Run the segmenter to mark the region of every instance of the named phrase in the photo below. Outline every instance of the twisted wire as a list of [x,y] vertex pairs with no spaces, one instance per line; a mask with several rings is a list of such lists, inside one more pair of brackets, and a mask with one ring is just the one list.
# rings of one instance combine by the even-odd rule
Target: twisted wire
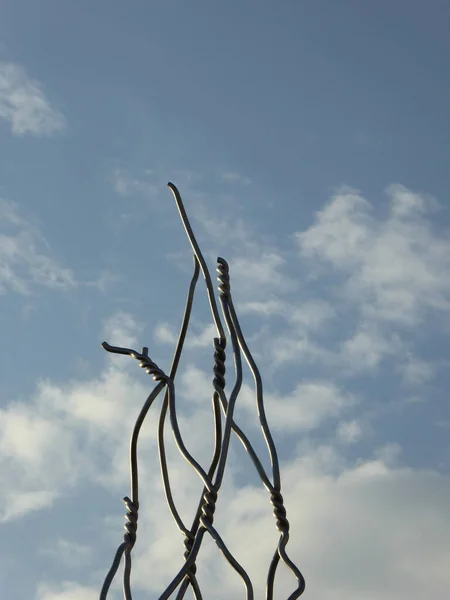
[[278,457],[274,441],[271,434],[264,408],[262,379],[259,370],[247,345],[238,320],[231,296],[228,264],[222,257],[217,258],[218,265],[220,298],[226,315],[227,325],[234,330],[240,348],[246,359],[255,381],[257,410],[261,428],[269,453],[272,469],[273,483],[269,488],[271,501],[276,522],[276,526],[280,533],[277,549],[272,560],[269,570],[266,588],[266,600],[273,600],[273,590],[276,573],[280,558],[293,574],[297,581],[297,587],[289,597],[289,600],[295,600],[305,591],[305,581],[301,572],[287,555],[286,548],[289,538],[289,524],[281,490],[281,478]]
[[[216,427],[216,442],[217,440],[217,421],[220,417],[220,412],[217,408],[220,401],[225,413],[225,426],[221,446],[216,445],[213,460],[208,474],[212,477],[217,465],[218,473],[218,478],[217,492],[223,476],[233,422],[232,415],[234,405],[241,383],[236,382],[233,399],[230,404],[231,410],[228,405],[224,392],[225,384],[226,337],[220,318],[211,277],[207,266],[194,234],[185,210],[184,205],[178,190],[175,185],[169,182],[168,186],[173,193],[182,221],[195,256],[200,265],[205,281],[212,314],[218,335],[213,341],[215,351],[214,356],[214,373],[213,386],[215,390],[213,398]],[[203,535],[203,530],[198,528],[201,521],[202,505],[200,501],[191,529],[191,533],[196,536],[195,540],[201,539]],[[177,598],[182,598],[186,588],[184,584]],[[209,521],[203,517],[202,524],[204,528],[209,525]],[[234,351],[237,347],[237,340],[234,346]],[[194,544],[190,557],[194,551]],[[231,556],[227,549],[227,554]]]
[[219,282],[218,288],[220,295],[227,299],[230,297],[231,289],[230,283],[229,266],[225,259],[218,257],[217,260],[217,267],[216,269],[219,274],[217,278]]
[[[252,583],[247,573],[234,557],[214,526],[214,516],[227,462],[231,433],[236,435],[253,462],[264,486],[268,491],[280,537],[269,568],[266,587],[266,600],[273,600],[273,590],[278,565],[281,560],[297,579],[297,587],[287,600],[295,600],[304,592],[305,584],[302,574],[286,553],[286,546],[289,540],[289,524],[281,490],[281,481],[278,457],[265,414],[261,376],[244,338],[232,301],[228,263],[222,258],[217,258],[218,288],[222,313],[232,345],[235,371],[234,383],[228,399],[225,392],[226,356],[227,339],[220,317],[210,274],[191,227],[179,192],[174,184],[169,183],[194,254],[194,271],[188,292],[182,324],[169,375],[150,359],[147,346],[141,352],[104,343],[103,348],[109,352],[134,357],[157,384],[146,400],[135,423],[130,442],[131,497],[126,496],[123,500],[127,509],[124,540],[118,547],[100,593],[100,600],[106,600],[109,588],[124,556],[123,591],[125,600],[132,600],[130,585],[131,566],[131,552],[137,540],[139,501],[139,479],[137,449],[140,430],[150,408],[161,391],[165,390],[158,423],[158,450],[165,495],[173,520],[184,537],[184,563],[158,600],[167,600],[175,591],[177,600],[181,600],[190,585],[196,600],[202,600],[202,594],[197,579],[197,559],[205,533],[209,534],[226,560],[241,578],[245,588],[246,600],[253,600],[254,595]],[[175,380],[189,324],[196,286],[201,269],[205,281],[211,310],[218,336],[213,339],[214,354],[212,403],[214,427],[214,449],[207,472],[185,447],[178,422],[176,406]],[[203,487],[191,527],[187,528],[180,516],[172,492],[165,448],[164,434],[167,413],[178,450],[201,479]],[[268,476],[250,441],[234,420],[234,411],[243,380],[241,354],[245,357],[255,380],[257,413],[270,458],[272,477]]]
[[214,365],[213,370],[214,374],[213,385],[215,389],[219,394],[224,391],[225,387],[225,381],[226,365],[225,367],[226,355],[225,351],[226,343],[225,339],[214,338],[213,342],[214,346]]
[[134,546],[136,540],[137,532],[138,511],[139,507],[138,502],[134,502],[128,497],[124,497],[123,500],[127,508],[125,529],[126,533],[124,536],[124,541],[127,542],[130,549]]

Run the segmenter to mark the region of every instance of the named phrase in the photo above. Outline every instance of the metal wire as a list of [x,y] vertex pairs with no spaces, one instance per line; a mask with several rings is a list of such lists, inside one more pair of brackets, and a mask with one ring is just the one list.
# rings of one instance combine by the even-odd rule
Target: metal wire
[[[229,266],[223,258],[217,258],[220,304],[233,352],[235,379],[229,398],[225,393],[226,353],[227,338],[221,320],[209,271],[190,224],[179,192],[174,184],[169,183],[194,254],[194,271],[188,292],[182,324],[169,375],[165,374],[149,357],[147,346],[140,353],[132,349],[115,346],[103,342],[102,346],[106,351],[133,357],[157,383],[142,407],[132,433],[130,447],[131,498],[125,496],[124,501],[127,509],[124,540],[119,546],[100,592],[100,600],[106,600],[110,586],[124,557],[123,590],[124,600],[132,600],[130,581],[131,571],[131,553],[136,542],[139,505],[139,474],[137,452],[140,429],[151,407],[161,392],[165,390],[158,423],[158,449],[161,473],[166,499],[175,524],[184,537],[184,563],[176,575],[160,596],[158,600],[168,600],[176,591],[176,600],[182,600],[190,585],[196,600],[202,600],[202,594],[196,576],[197,567],[196,562],[205,533],[210,535],[227,561],[243,581],[247,600],[254,600],[253,585],[244,568],[238,563],[213,525],[216,506],[227,463],[231,432],[235,434],[249,455],[264,486],[269,493],[277,528],[280,535],[267,575],[266,600],[273,600],[275,578],[280,560],[291,571],[296,581],[296,587],[286,600],[296,600],[305,590],[305,581],[299,569],[288,556],[286,548],[289,538],[289,525],[281,489],[280,468],[276,449],[265,414],[262,379],[242,332],[231,297]],[[212,403],[214,428],[214,449],[208,469],[204,469],[188,450],[183,440],[178,422],[176,403],[175,379],[184,346],[200,270],[205,280],[212,315],[218,335],[213,340],[214,354]],[[202,481],[203,488],[191,527],[186,527],[177,509],[172,492],[165,448],[165,429],[167,413],[178,450]],[[254,378],[257,413],[269,454],[271,466],[271,478],[266,472],[252,445],[245,434],[234,421],[234,411],[243,380],[241,353],[246,360]]]

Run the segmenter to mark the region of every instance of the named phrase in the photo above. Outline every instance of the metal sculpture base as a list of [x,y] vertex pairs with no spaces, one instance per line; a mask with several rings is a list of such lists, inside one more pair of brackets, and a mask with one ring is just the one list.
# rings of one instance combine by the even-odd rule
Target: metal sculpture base
[[[123,558],[124,559],[123,588],[125,600],[132,600],[130,584],[132,550],[136,541],[139,505],[137,446],[140,430],[150,408],[160,393],[165,392],[159,415],[158,444],[161,472],[166,498],[175,523],[184,536],[184,563],[158,600],[166,600],[176,592],[176,600],[181,600],[190,585],[197,600],[203,599],[196,575],[196,562],[205,534],[209,534],[231,566],[240,576],[245,586],[247,600],[253,600],[254,596],[252,582],[243,567],[236,561],[214,526],[214,514],[227,462],[231,433],[236,435],[251,458],[264,486],[268,491],[280,536],[267,574],[266,599],[273,600],[275,578],[280,561],[291,571],[296,581],[296,587],[287,600],[296,600],[305,590],[305,581],[300,571],[288,556],[286,549],[289,538],[289,525],[281,491],[280,471],[276,448],[266,418],[263,400],[263,389],[261,376],[244,338],[231,297],[228,262],[221,258],[217,259],[219,297],[223,316],[232,346],[235,368],[235,380],[228,398],[225,392],[225,370],[227,340],[217,306],[214,289],[207,266],[194,235],[177,188],[169,183],[194,254],[194,271],[189,288],[182,325],[170,371],[168,375],[150,359],[146,346],[142,351],[102,344],[108,352],[132,356],[153,378],[157,384],[143,405],[132,432],[130,448],[131,496],[123,498],[127,509],[124,540],[119,546],[100,593],[100,600],[106,600],[109,589]],[[215,433],[215,447],[207,473],[186,448],[178,425],[175,380],[189,323],[195,290],[201,269],[204,277],[217,336],[213,341],[214,350],[213,409]],[[167,412],[178,450],[202,480],[203,489],[191,527],[186,527],[179,514],[172,495],[164,441],[164,428]],[[234,408],[242,385],[242,370],[241,353],[246,360],[254,377],[258,417],[271,460],[271,477],[267,474],[249,440],[233,419]]]

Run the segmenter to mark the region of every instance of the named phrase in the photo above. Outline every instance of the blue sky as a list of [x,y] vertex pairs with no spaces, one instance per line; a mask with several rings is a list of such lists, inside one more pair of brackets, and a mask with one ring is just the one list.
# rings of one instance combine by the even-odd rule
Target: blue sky
[[[120,499],[128,493],[128,440],[131,427],[153,383],[130,359],[105,355],[100,342],[149,347],[152,358],[168,371],[192,268],[191,251],[166,181],[177,183],[212,272],[219,254],[230,262],[234,302],[264,378],[267,411],[282,462],[283,489],[291,525],[290,553],[308,580],[305,597],[320,600],[447,598],[450,554],[449,382],[450,240],[448,145],[450,130],[449,3],[436,0],[257,2],[187,2],[3,0],[0,10],[0,321],[4,349],[0,366],[1,588],[10,600],[94,600],[122,535],[125,511]],[[234,441],[216,522],[226,542],[252,576],[260,598],[276,534],[269,501],[238,444]],[[155,441],[156,405],[142,437],[143,467],[139,535],[134,551],[133,598],[157,598],[183,562],[183,539],[170,520],[160,485]],[[180,423],[190,450],[197,456],[210,456],[212,439],[198,434],[211,428],[212,325],[202,281],[179,379]],[[197,572],[206,597],[244,596],[242,584],[209,541]],[[201,487],[171,446],[169,453],[179,503],[188,519]],[[260,451],[264,452],[248,371],[236,417]],[[280,597],[287,597],[293,581],[283,574],[279,583]],[[119,582],[110,597],[121,598]]]

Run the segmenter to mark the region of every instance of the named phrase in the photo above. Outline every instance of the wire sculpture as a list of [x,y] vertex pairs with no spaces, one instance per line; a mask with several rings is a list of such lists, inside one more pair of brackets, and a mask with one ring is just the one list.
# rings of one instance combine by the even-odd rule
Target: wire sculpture
[[[265,414],[261,375],[244,338],[231,297],[229,267],[223,258],[217,258],[220,304],[234,354],[235,381],[228,398],[225,390],[226,334],[220,317],[211,276],[188,219],[179,191],[173,183],[169,184],[194,254],[194,270],[188,292],[182,324],[171,367],[168,375],[150,359],[147,346],[140,351],[119,347],[103,342],[102,346],[108,352],[130,356],[138,360],[140,365],[157,383],[145,402],[137,419],[131,436],[130,453],[131,496],[123,499],[127,509],[124,539],[118,548],[100,593],[100,600],[106,600],[109,588],[124,557],[123,590],[124,600],[132,600],[130,584],[131,568],[131,553],[136,541],[139,504],[139,493],[137,449],[140,430],[150,408],[161,392],[165,390],[158,423],[158,447],[161,472],[166,499],[173,518],[184,539],[184,563],[158,600],[166,600],[176,592],[176,600],[182,600],[190,585],[196,600],[202,600],[202,594],[196,576],[196,561],[205,533],[211,536],[226,559],[242,579],[246,592],[246,600],[254,600],[253,586],[247,573],[233,556],[213,524],[216,505],[224,474],[232,431],[236,435],[249,455],[269,495],[280,536],[267,575],[266,600],[273,600],[275,578],[280,560],[291,571],[296,581],[296,587],[287,600],[295,600],[304,592],[306,580],[287,554],[286,547],[289,540],[289,527],[281,489],[280,468],[276,449]],[[201,271],[205,280],[211,310],[217,334],[213,341],[214,350],[213,411],[215,434],[214,452],[208,470],[204,470],[185,446],[178,423],[176,404],[175,380],[189,324],[196,286]],[[178,449],[203,482],[203,490],[190,529],[183,523],[173,499],[165,450],[164,434],[167,412]],[[234,421],[233,414],[242,383],[242,354],[254,376],[258,417],[269,453],[272,473],[269,478],[248,438]]]

